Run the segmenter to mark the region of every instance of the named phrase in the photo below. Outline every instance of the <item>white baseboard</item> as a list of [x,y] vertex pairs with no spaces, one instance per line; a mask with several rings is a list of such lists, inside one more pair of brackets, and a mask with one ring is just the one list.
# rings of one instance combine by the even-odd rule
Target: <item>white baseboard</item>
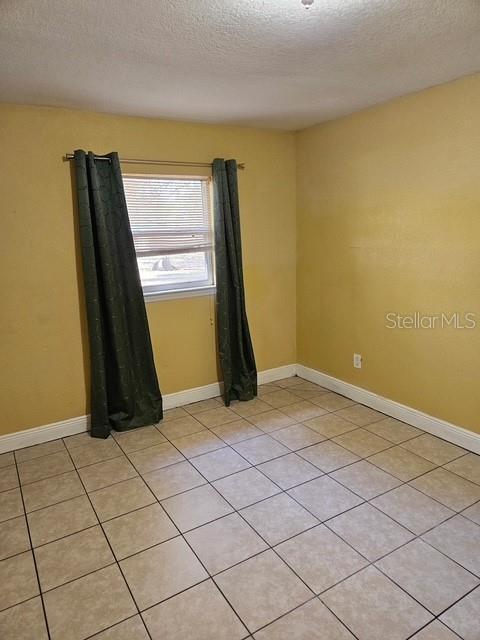
[[453,443],[475,453],[480,454],[480,435],[463,428],[376,394],[362,388],[338,379],[316,370],[297,364],[296,371],[297,375],[305,379],[381,412]]
[[[222,383],[217,382],[211,384],[174,393],[163,396],[163,403],[164,409],[169,409],[199,401],[215,397],[220,395],[222,391]],[[296,365],[292,364],[258,372],[258,383],[263,384],[271,382],[296,375]]]
[[[263,384],[296,375],[397,419],[412,425],[480,455],[480,435],[384,397],[316,370],[300,365],[291,364],[263,371],[258,373],[258,383]],[[82,416],[1,436],[0,437],[0,454],[6,452],[34,445],[86,431],[89,423],[89,416]],[[166,395],[163,398],[165,410],[218,396],[222,390],[219,382]]]
[[17,432],[0,436],[0,454],[17,449],[26,447],[87,431],[89,420],[88,416],[84,415],[79,417],[67,419],[62,421],[32,428]]
[[[89,421],[89,416],[84,416],[77,417],[0,436],[0,454],[83,432],[88,429]],[[164,409],[169,409],[218,396],[221,392],[221,386],[218,382],[204,386],[164,395],[163,400]],[[259,372],[258,377],[259,385],[294,376],[296,372],[296,364],[291,364]]]
[[297,375],[297,364],[291,364],[263,371],[258,373],[258,384],[264,384],[291,377]]

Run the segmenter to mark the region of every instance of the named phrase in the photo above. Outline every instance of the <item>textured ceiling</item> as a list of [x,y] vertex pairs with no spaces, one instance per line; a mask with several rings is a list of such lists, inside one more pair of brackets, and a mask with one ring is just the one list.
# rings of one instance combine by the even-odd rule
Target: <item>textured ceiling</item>
[[417,90],[480,70],[480,0],[316,0],[308,10],[297,0],[4,0],[0,1],[0,101],[62,106],[118,113],[220,123],[233,123],[295,129],[326,120]]

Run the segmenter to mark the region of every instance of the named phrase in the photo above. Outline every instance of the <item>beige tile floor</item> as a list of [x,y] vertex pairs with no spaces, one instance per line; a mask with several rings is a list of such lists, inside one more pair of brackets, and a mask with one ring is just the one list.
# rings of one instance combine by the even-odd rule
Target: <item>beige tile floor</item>
[[242,640],[386,640],[480,640],[480,457],[296,377],[261,386],[258,399],[224,408],[218,398],[167,411],[163,423],[96,441],[84,433],[0,456],[0,639],[5,640]]

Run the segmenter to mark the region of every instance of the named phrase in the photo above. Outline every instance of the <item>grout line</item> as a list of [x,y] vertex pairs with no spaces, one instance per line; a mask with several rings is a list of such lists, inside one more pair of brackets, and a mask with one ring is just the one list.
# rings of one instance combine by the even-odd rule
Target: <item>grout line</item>
[[[27,530],[30,546],[29,552],[31,555],[33,561],[42,608],[44,620],[49,640],[51,639],[51,636],[48,619],[47,618],[45,605],[38,570],[36,557],[33,548],[33,544],[31,536],[30,527],[27,516],[25,510],[25,506],[22,487],[19,483],[20,494],[22,502]],[[16,460],[16,456],[14,456],[15,460],[15,466],[18,479],[20,484],[20,479],[18,470],[18,466]]]
[[[249,462],[251,461],[246,460],[242,454],[236,451],[234,447],[224,440],[226,446],[225,447],[221,447],[221,449],[223,449],[227,447],[235,452],[248,462],[251,466],[247,467],[245,470],[253,468],[256,469],[265,477],[276,486],[279,488],[279,493],[275,494],[277,496],[282,494],[282,493],[287,495],[296,502],[304,509],[309,513],[317,520],[318,524],[316,524],[309,528],[290,537],[280,542],[273,546],[268,543],[255,529],[243,516],[240,512],[241,510],[259,503],[269,499],[271,497],[275,497],[273,496],[268,496],[267,498],[263,498],[260,500],[256,502],[251,505],[247,505],[238,509],[237,509],[231,505],[233,509],[233,513],[234,513],[238,514],[247,525],[249,528],[253,529],[260,538],[264,541],[268,548],[264,550],[256,554],[255,554],[244,560],[240,561],[234,565],[231,566],[213,575],[219,575],[219,574],[227,571],[233,567],[237,565],[247,561],[247,560],[252,558],[263,553],[267,550],[272,550],[280,560],[288,566],[289,566],[287,562],[281,558],[277,552],[276,551],[274,547],[277,546],[288,540],[291,540],[296,537],[300,535],[306,531],[310,530],[318,526],[325,525],[331,532],[331,530],[327,523],[338,515],[340,515],[341,514],[336,514],[336,515],[329,518],[322,522],[311,512],[310,512],[308,508],[307,508],[287,492],[294,488],[295,488],[302,485],[312,481],[313,480],[308,480],[293,486],[286,490],[282,489],[278,484],[270,478],[269,478],[267,474],[263,472],[263,470],[257,467],[263,464],[264,464],[273,460],[278,460],[285,456],[290,455],[293,453],[295,455],[299,455],[299,457],[303,460],[305,460],[298,452],[304,449],[314,446],[317,444],[309,445],[300,449],[295,450],[291,450],[288,446],[289,451],[282,455],[272,459],[257,463],[257,465],[253,465]],[[204,566],[202,562],[195,552],[190,546],[188,542],[185,538],[185,534],[186,534],[194,530],[204,526],[212,522],[214,522],[223,518],[224,517],[229,517],[227,516],[232,514],[227,514],[225,515],[220,517],[208,522],[208,523],[204,523],[200,525],[182,533],[180,531],[180,535],[185,541],[199,561],[201,565],[205,568],[209,577],[204,580],[211,579],[212,579],[215,584],[214,576],[209,573]],[[361,460],[364,460],[370,462],[367,457],[360,457],[360,459],[359,460],[339,468],[331,471],[327,473],[324,472],[320,469],[314,464],[307,460],[305,461],[310,463],[308,464],[313,464],[313,466],[319,470],[321,474],[319,477],[327,476],[328,477],[342,486],[345,486],[335,478],[334,478],[330,475],[342,468],[344,468],[350,466]],[[398,487],[395,487],[373,497],[369,499],[365,499],[361,496],[358,496],[364,501],[360,504],[370,504],[370,501],[373,500],[380,495],[385,495],[385,494],[398,488],[405,485],[410,486],[409,483],[413,480],[411,479],[406,481],[399,479],[401,478],[396,478],[396,476],[392,476],[399,480],[401,484],[398,485]],[[195,458],[205,454],[204,453],[196,455],[189,458],[185,458],[181,461],[177,461],[174,463],[160,467],[157,469],[153,469],[149,471],[143,472],[146,474],[159,470],[163,468],[164,469],[179,463],[182,462],[188,462],[193,466],[191,467],[196,468],[190,461],[194,458]],[[231,473],[211,481],[207,480],[203,475],[197,468],[197,470],[201,476],[205,478],[206,484],[211,486],[215,491],[217,491],[213,484],[213,482],[215,482],[226,477],[229,477],[238,473],[240,473],[243,471],[239,471]],[[138,470],[135,466],[131,461],[128,454],[124,452],[123,451],[124,456],[132,465],[139,474],[140,475],[135,477],[140,477],[142,480],[146,485],[151,492],[153,492],[148,484],[148,483],[143,476],[142,473],[138,472]],[[403,544],[399,547],[397,548],[401,548],[401,546],[404,546],[410,542],[414,540],[420,539],[421,541],[421,536],[423,535],[432,529],[436,528],[440,524],[442,524],[443,523],[439,523],[439,524],[435,525],[430,529],[425,532],[419,535],[417,535],[413,532],[411,532],[414,537]],[[115,562],[111,565],[107,565],[107,566],[111,566],[116,563],[119,567],[125,582],[134,602],[136,603],[132,593],[123,573],[121,570],[119,563],[116,559],[116,557],[114,553],[113,556],[115,558]],[[375,508],[386,517],[391,519],[394,523],[395,522],[404,528],[408,529],[406,526],[399,523],[393,518],[389,515],[384,513],[374,505],[370,505]],[[172,522],[177,529],[175,523],[170,516],[166,511],[161,503],[161,501],[154,495],[155,500],[162,508],[162,509],[166,514]],[[126,481],[131,479],[125,479],[127,480],[123,480],[110,484],[112,485],[107,485],[91,492],[92,493],[96,492],[94,491],[99,491],[110,486],[115,486],[113,485],[119,484]],[[155,504],[155,502],[153,502],[149,505],[145,505],[141,507],[139,507],[130,511],[126,514],[122,514],[119,516],[115,516],[117,517],[121,517],[128,514],[143,508],[145,508],[145,506],[151,506],[151,504]],[[352,431],[353,431],[359,428],[366,429],[370,433],[374,433],[374,435],[378,435],[373,432],[370,432],[368,429],[369,424],[362,427],[357,426],[359,425],[354,425]],[[174,495],[179,495],[195,489],[200,487],[192,487],[192,488],[178,493],[171,496],[167,496],[169,497],[164,499],[167,499],[171,497],[174,497]],[[93,525],[96,526],[101,526],[103,532],[113,554],[113,549],[112,549],[109,541],[107,535],[106,537],[102,524],[104,523],[99,522],[99,525]],[[306,603],[302,603],[293,609],[283,614],[279,617],[281,618],[285,616],[289,613],[297,608],[301,607],[302,605]],[[448,520],[453,518],[458,515],[461,515],[460,512],[455,512],[457,511],[453,510],[454,511],[453,515],[446,519],[444,522],[448,521]],[[385,450],[388,450],[395,447],[396,446],[401,446],[402,443],[393,443],[391,446],[386,448]],[[298,574],[290,567],[289,567],[290,569],[297,577],[299,579],[310,589]],[[460,566],[462,566],[454,560],[448,556],[437,549],[435,550],[438,551],[447,558],[454,562]],[[24,513],[25,512],[25,506],[23,500],[23,494],[22,487],[21,484],[18,488],[20,489],[20,492],[22,496],[22,501],[24,509]],[[235,612],[237,616],[241,619],[239,615],[228,601],[224,594],[222,593],[221,589],[219,589],[222,594],[227,601],[228,603]],[[359,554],[358,550],[356,549],[346,541],[343,541],[354,550],[357,554],[361,555],[363,554]],[[269,411],[273,409],[279,410],[281,413],[283,407],[271,407],[267,410]],[[179,592],[160,602],[164,602],[164,601],[176,596],[177,595],[182,592],[187,590],[189,589],[186,589],[181,592]],[[341,582],[342,582],[350,577],[355,574],[351,574],[351,575],[341,581],[335,585],[330,586],[327,590],[332,588]],[[238,443],[243,442],[253,439],[251,438],[244,438],[246,439],[240,441],[236,443],[232,443],[233,445],[236,444],[240,444]],[[148,447],[143,448],[145,449],[135,450],[134,452],[130,452],[130,454],[137,453],[135,452],[150,448],[150,446],[157,446],[155,445],[151,445]],[[285,390],[294,393],[291,386],[287,388],[282,388],[282,390]],[[207,431],[214,433],[212,430],[214,428],[218,428],[216,427],[206,427]],[[86,492],[87,497],[92,507],[93,508],[94,508],[92,503],[88,492]],[[340,513],[345,513],[361,505],[355,505],[355,506],[345,511],[344,511]],[[131,557],[140,553],[141,553],[147,549],[142,549],[142,550],[135,553],[130,556],[126,556]],[[261,435],[269,435],[272,431],[268,432],[264,432],[260,435],[254,437],[261,437]],[[429,470],[418,476],[416,477],[421,477],[421,476],[431,472],[434,469],[430,470]],[[359,495],[354,491],[351,490],[350,487],[346,487],[346,489],[347,489],[355,495]],[[373,562],[368,561],[368,559],[365,560],[370,564],[366,565],[367,566],[375,566]],[[403,591],[408,594],[410,598],[412,598],[411,594],[410,594],[400,587],[400,585],[396,585]],[[334,612],[332,612],[334,616],[338,619],[339,619],[342,624],[342,625],[346,626],[345,623],[336,616]],[[139,610],[138,606],[136,604],[136,607],[142,620],[143,620],[142,614]],[[239,415],[239,418],[245,420],[251,424],[248,419],[244,417]],[[109,461],[107,460],[101,460],[99,461],[91,464],[100,464],[98,463]],[[159,544],[164,544],[162,543],[167,541],[163,541],[160,543],[158,543],[147,548],[151,548],[158,545]],[[434,501],[438,502],[435,498],[433,498],[427,494],[423,494],[425,495],[429,498],[434,500]],[[308,402],[308,399],[302,398],[298,396],[296,396],[300,398],[300,401],[304,401]],[[326,438],[321,442],[327,442],[325,441],[333,440],[333,438]],[[443,468],[444,465],[436,465],[435,469],[442,468]],[[456,459],[463,457],[469,453],[467,451],[466,453],[459,456]],[[174,443],[167,438],[167,441],[175,447]],[[68,448],[66,448],[67,451],[69,455],[70,459],[72,459],[70,452]],[[25,513],[23,514],[26,519],[28,526],[28,521],[27,514]],[[390,551],[390,552],[381,557],[384,557],[391,554],[394,551]],[[230,504],[228,500],[222,495],[222,498],[229,504]],[[269,621],[267,625],[263,626],[268,626],[274,622],[274,619],[273,621]],[[336,413],[336,411],[331,412],[330,410],[327,414],[323,414],[325,415],[333,413]],[[278,429],[272,430],[274,431],[285,428],[289,428],[287,427],[281,427]],[[392,580],[388,575],[387,578],[393,582],[395,584],[396,584],[394,580]],[[471,504],[463,509],[463,511],[469,508],[469,506],[473,506]],[[33,551],[33,547],[31,551],[35,561],[35,556]],[[66,473],[69,473],[64,471],[60,474],[55,474],[58,475],[62,475]],[[83,487],[85,488],[85,486],[81,478],[80,479],[80,483],[81,481]],[[464,594],[457,602],[459,601],[468,594]],[[337,536],[342,539],[336,532],[332,532]],[[42,598],[42,606],[43,604],[43,597],[41,592],[40,595]],[[420,603],[419,604],[425,609],[427,608],[426,607]],[[452,607],[453,605],[457,603],[452,603],[448,608]],[[111,626],[115,626],[121,622],[122,622],[121,620],[120,622],[116,622],[115,625]],[[476,586],[468,593],[469,593],[478,587]],[[75,534],[68,534],[68,535],[63,537],[69,537],[69,535],[73,535]],[[75,467],[75,473],[76,471],[78,477],[78,472],[76,468]],[[383,468],[382,470],[383,472],[388,473]],[[156,604],[151,606],[158,606],[156,605],[161,603],[159,603],[154,603]],[[410,438],[413,439],[420,436],[417,436]],[[479,525],[473,521],[470,521],[474,524],[475,524]],[[363,569],[367,567],[361,567],[363,568],[358,571],[364,570]],[[463,476],[457,476],[464,478],[462,479],[469,480],[467,479],[462,477]],[[16,604],[11,606],[15,606],[20,603],[16,603]],[[196,419],[195,416],[190,416],[195,419]],[[257,425],[252,425],[258,428],[259,428]],[[128,619],[134,616],[130,616],[126,619]],[[213,451],[211,452],[204,452],[207,453],[213,453]],[[53,477],[57,477],[55,476],[49,476],[50,478]],[[380,561],[379,560],[378,558],[375,562],[376,562]],[[274,436],[270,436],[275,440]],[[38,571],[37,573],[37,581],[38,579]],[[298,424],[302,424],[300,421],[299,423],[295,423]],[[38,481],[44,480],[44,478],[43,478]],[[431,545],[428,545],[433,548],[435,548]],[[311,599],[306,602],[308,602],[314,598],[311,598]],[[206,486],[203,484],[199,486]],[[111,519],[108,520],[116,519],[115,518],[115,517]],[[439,614],[440,615],[444,614],[443,613],[443,612]],[[258,629],[254,632],[256,633],[259,629]],[[19,517],[18,514],[17,516],[13,516],[15,517]],[[98,516],[97,515],[97,520],[99,520]],[[77,579],[78,579],[78,577],[73,580],[73,581]],[[206,411],[211,409],[205,409]],[[264,430],[260,428],[262,432]],[[15,467],[17,463],[15,461]],[[12,489],[10,489],[5,490],[8,491]],[[443,503],[441,503],[439,501],[439,505]],[[471,573],[468,569],[465,569]],[[435,616],[435,619],[439,617]],[[47,622],[47,628],[48,626],[48,620]],[[383,419],[384,418],[380,418],[379,420]],[[196,584],[199,584],[204,581],[200,581],[202,582]],[[35,569],[36,567],[36,562],[35,564]],[[96,569],[95,571],[96,571],[100,569]],[[415,633],[419,632],[417,630]],[[225,424],[228,426],[228,423]],[[222,425],[217,425],[220,426],[224,426]],[[291,426],[295,426],[293,425],[288,425]],[[43,456],[38,456],[41,457],[45,457]],[[85,465],[88,466],[92,466],[90,465]],[[64,502],[65,500],[64,501],[60,501],[60,502]],[[47,505],[50,506],[54,506],[52,505]],[[94,573],[94,571],[92,572],[89,573]],[[286,405],[284,406],[288,406],[290,405]],[[256,414],[254,415],[258,415],[260,414]],[[112,459],[114,458],[110,458],[110,460]],[[17,470],[17,474],[18,476],[18,472]],[[16,488],[18,487],[14,487],[14,489]],[[448,505],[444,505],[442,506],[446,506]],[[47,508],[49,507],[45,507],[43,508]],[[90,528],[92,527],[88,527],[86,528]],[[30,542],[31,544],[31,540],[30,538]],[[90,574],[86,574],[84,575],[88,575]],[[60,585],[58,586],[62,586],[64,585]],[[219,588],[218,586],[217,584],[217,588]],[[316,595],[313,597],[317,597]],[[323,604],[326,606],[324,602]],[[44,613],[45,615],[45,611],[44,609]],[[278,619],[280,618],[276,618],[276,620]],[[308,425],[304,425],[307,426],[308,428]],[[323,437],[323,434],[319,434],[322,435]],[[174,438],[177,439],[178,441],[178,438]],[[408,449],[405,450],[409,451]],[[35,459],[34,457],[32,460]],[[447,463],[444,464],[448,464],[448,461]],[[478,576],[474,576],[477,577],[478,579]],[[7,609],[10,608],[9,606]],[[429,623],[426,624],[430,624],[430,621]],[[294,402],[290,403],[293,404],[293,403]],[[121,559],[124,560],[124,558]],[[377,570],[379,570],[378,567]],[[303,383],[298,383],[301,384]],[[372,424],[374,423],[369,423]],[[336,437],[338,436],[333,436]],[[380,437],[382,436],[377,436]],[[158,443],[161,444],[163,443]],[[321,443],[316,443],[319,444]],[[343,445],[338,445],[341,446]],[[27,462],[29,461],[24,461]],[[84,468],[86,467],[81,467]],[[455,472],[450,472],[453,473]],[[391,475],[393,474],[388,474]],[[459,474],[454,474],[457,475]],[[28,483],[31,484],[33,483]],[[35,510],[36,511],[39,509]],[[77,533],[79,532],[74,532]],[[427,541],[422,541],[425,542]],[[50,543],[45,543],[48,544]],[[45,545],[40,545],[43,546]],[[355,572],[356,573],[359,571]],[[471,574],[474,575],[476,574]],[[80,576],[83,577],[85,576]],[[57,588],[59,587],[54,587]],[[187,587],[190,588],[192,587]],[[34,596],[37,597],[39,596]],[[110,628],[112,627],[107,627]],[[265,627],[260,627],[263,628]],[[253,636],[248,636],[251,637]]]
[[[218,586],[213,579],[213,578],[205,565],[185,536],[183,532],[179,532],[181,537],[190,550],[195,556],[207,575],[206,580],[211,579],[221,594],[232,610],[233,612],[244,626],[247,631],[247,635],[250,631],[221,589]],[[156,500],[164,512],[170,520],[175,528],[180,531],[176,524],[171,516],[158,499]],[[194,584],[184,590],[185,591],[195,586]],[[171,596],[171,598],[175,597],[179,593],[176,593]],[[207,480],[207,484],[211,486],[209,482]],[[161,603],[156,603],[154,606]],[[160,602],[164,602],[164,600]]]
[[[147,631],[148,637],[152,640],[150,633],[147,628],[144,621],[136,601],[124,574],[122,568],[117,560],[109,539],[105,532],[104,528],[97,515],[95,509],[87,491],[84,482],[80,476],[80,480],[85,491],[91,507],[101,529],[112,554],[112,556],[119,570],[124,582],[127,588],[133,603],[137,610]],[[73,463],[73,457],[72,459],[69,451],[69,455]]]
[[[190,544],[183,533],[182,532],[182,537],[191,550],[197,558],[198,560],[204,568],[207,574],[214,583],[229,605],[245,627],[249,633],[252,633],[246,623],[230,602],[218,584],[213,575],[211,575],[207,568],[203,563],[199,557],[196,552]],[[224,499],[227,504],[229,504],[233,511],[232,513],[237,513],[242,519],[246,524],[247,526],[257,533],[262,540],[264,541],[267,546],[267,551],[269,549],[273,550],[270,544],[259,534],[255,530],[250,524],[236,508],[221,494],[217,490],[212,483],[208,481],[198,469],[197,470],[204,478],[209,486],[210,486]],[[205,524],[209,524],[210,523],[205,523],[195,528],[200,528],[201,526],[205,526]],[[236,564],[241,564],[241,562],[244,562],[250,558],[248,558]],[[175,524],[173,520],[167,512],[167,514],[170,518],[174,524]],[[223,572],[222,570],[222,572],[218,572],[215,576],[218,575]],[[225,571],[229,570],[232,567],[228,567]],[[304,583],[307,588],[311,591],[309,587]],[[295,575],[300,579],[301,579],[296,573]],[[270,624],[274,621],[271,621],[267,624]],[[261,553],[265,552],[266,550],[263,550]],[[278,553],[275,552],[278,558]],[[188,533],[190,531],[188,531],[184,533]],[[255,632],[255,634],[258,630],[258,628]],[[218,518],[217,520],[221,519],[222,518]],[[283,492],[281,489],[279,490]],[[228,514],[226,515],[230,515],[232,514]],[[281,557],[280,560],[282,561]],[[302,582],[304,582],[303,579]],[[251,468],[253,467],[248,467]],[[205,485],[200,485],[203,486]],[[226,516],[221,516],[224,517]]]
[[[260,630],[272,624],[281,618],[285,616],[309,602],[318,596],[295,570],[280,556],[278,552],[274,547],[282,543],[301,535],[304,531],[298,533],[282,541],[276,545],[271,545],[255,528],[255,527],[248,522],[241,511],[243,509],[245,509],[254,505],[247,505],[238,510],[232,505],[230,506],[235,509],[234,513],[237,513],[247,525],[250,528],[262,539],[267,546],[267,549],[241,561],[232,566],[236,566],[251,559],[252,558],[262,554],[269,550],[273,551],[279,560],[287,566],[292,572],[305,586],[312,594],[313,592],[313,597],[297,606],[289,610],[277,618],[269,622],[258,629],[251,633],[256,633]],[[268,497],[261,500],[254,504],[258,504],[258,502],[262,502],[269,499],[269,498],[284,494],[288,495],[286,491],[282,490],[278,485],[276,486],[280,489],[280,493]],[[314,519],[318,522],[307,530],[309,530],[321,525],[321,521],[313,514],[309,512]],[[343,626],[349,630],[356,639],[357,637],[347,626],[344,622],[340,620]],[[233,567],[229,567],[214,575],[216,576],[228,571]],[[215,583],[219,589],[220,588],[216,581]],[[305,509],[302,504],[300,506]],[[268,477],[267,479],[273,482]],[[245,622],[243,623],[247,626]],[[324,606],[326,606],[324,602]]]
[[[128,617],[105,628],[100,631],[96,631],[94,634],[90,635],[83,640],[88,640],[93,639],[101,633],[103,633],[120,625],[140,615],[137,612],[131,616]],[[140,616],[140,620],[141,619],[144,626],[146,629],[146,626],[143,622],[143,620]],[[146,631],[148,635],[148,630],[146,630]]]
[[[268,548],[273,548],[273,546],[277,546],[282,543],[292,539],[295,537],[296,537],[305,531],[309,530],[318,526],[322,523],[321,522],[313,513],[309,512],[317,521],[317,523],[311,527],[308,528],[301,532],[295,534],[291,536],[272,546],[265,540],[265,542],[268,546]],[[223,516],[219,516],[218,518],[214,518],[213,520],[203,523],[202,524],[185,531],[186,532],[181,533],[182,536],[187,533],[189,533],[201,527],[221,519],[226,516],[225,515]],[[157,545],[167,541],[169,539],[166,539],[149,546],[141,550],[123,558],[120,560],[124,560],[127,558],[132,557],[147,550],[152,548]],[[38,545],[40,546],[35,548],[38,548],[45,545],[46,544],[50,544],[66,537],[69,537],[87,529],[92,528],[99,525],[92,525],[94,526],[86,527],[86,528],[79,531],[74,532],[65,536],[60,537],[53,541],[49,541],[49,542],[44,544],[44,545]],[[153,505],[151,504],[155,504],[155,500],[154,502],[150,503],[150,505],[144,505],[141,507],[139,507],[128,512],[124,514],[120,514],[120,515],[106,521],[103,522],[105,522],[112,521],[110,520],[115,519],[123,516],[124,515],[128,515],[128,514],[133,512],[144,508]],[[54,588],[47,590],[49,591],[53,589],[58,587],[59,586],[63,586],[64,585],[63,584],[67,584],[81,577],[85,577],[84,576],[94,572],[105,567],[102,567],[98,568],[93,571],[83,575],[83,576],[78,576],[75,578],[66,582],[61,585],[57,585],[58,586],[56,587],[52,587]],[[361,505],[355,505],[355,506],[343,512],[340,513],[342,514],[336,514],[336,515],[331,517],[322,522],[324,524],[333,519],[337,517],[337,515],[340,515],[354,509],[355,508]],[[245,507],[241,507],[242,510],[259,503],[267,500],[271,497],[275,497],[273,496],[268,496],[268,497],[260,499],[260,500],[255,502],[250,505],[246,505]],[[208,572],[210,576],[217,575],[225,571],[232,567],[238,565],[236,564],[241,564],[244,560],[243,561],[239,561],[239,562],[232,565],[226,569],[221,571],[221,572],[217,572],[217,574],[211,574]],[[388,517],[401,526],[403,527],[405,526],[400,523],[399,523],[393,518],[387,514],[383,514],[387,517]],[[364,504],[369,503],[369,501],[364,499],[362,496],[358,496],[365,502],[361,503]],[[212,482],[209,481],[205,478],[206,483],[212,486]],[[300,503],[297,503],[303,508],[308,511],[308,510],[305,506]],[[239,510],[238,510],[231,505],[234,510],[234,512],[239,513]],[[286,491],[280,488],[282,494],[283,493],[287,493],[287,495],[289,495]],[[338,536],[343,540],[339,534],[338,533],[334,531],[333,533]],[[118,560],[115,560],[115,562],[110,564],[105,566],[110,566],[116,562],[118,563]],[[414,532],[411,533],[417,538],[418,538],[421,536],[417,536]],[[395,550],[393,550],[391,551],[384,555],[389,555]],[[184,493],[194,489],[195,488],[193,488],[181,493]],[[359,553],[357,549],[354,548],[356,547],[351,547],[358,553]],[[252,525],[247,521],[248,526],[252,527]],[[253,557],[260,554],[252,554],[254,555],[249,557]],[[344,540],[349,546],[352,546],[348,543],[349,542]],[[156,498],[155,498],[156,502],[161,502]],[[261,536],[258,531],[255,530],[257,534]],[[406,544],[414,540],[410,540],[405,543]],[[336,585],[332,585],[328,588],[331,588]],[[401,544],[400,547],[396,547],[399,548],[405,545]],[[435,526],[431,528],[434,528],[439,525],[433,525]],[[374,561],[377,562],[380,558],[379,558]],[[274,495],[280,495],[280,493],[276,494]],[[241,515],[242,515],[242,517],[245,521],[242,514],[238,514]],[[450,517],[453,517],[457,514],[454,514],[454,515]],[[373,506],[375,509],[375,505],[370,505]],[[375,499],[373,498],[369,499],[371,500]],[[364,558],[368,561],[368,558]],[[256,468],[254,467],[248,467],[251,468]],[[234,474],[228,474],[231,475],[236,475]],[[285,563],[286,561],[282,559]],[[373,562],[369,563],[371,564],[373,564]],[[199,485],[202,486],[206,486],[204,485]],[[228,515],[232,515],[230,514],[225,514]],[[453,559],[449,559],[452,560],[455,562]],[[348,487],[346,488],[350,490]],[[168,497],[172,497],[174,496],[170,496]],[[382,556],[382,558],[384,557],[386,556]],[[262,551],[263,552],[258,552],[260,553],[264,552]],[[444,556],[447,557],[448,559],[448,556]],[[332,480],[334,480],[333,477]],[[214,487],[213,487],[214,489],[216,488]],[[291,496],[290,496],[291,498],[293,497]],[[380,510],[379,510],[380,512],[382,511]],[[362,555],[361,552],[360,555]],[[327,475],[329,474],[324,474]],[[123,482],[125,481],[120,481]],[[194,487],[197,488],[199,487]],[[379,496],[374,496],[377,497]],[[167,499],[169,498],[164,498]],[[168,538],[171,539],[173,538]],[[14,554],[17,555],[19,554]],[[446,554],[441,554],[444,555]],[[341,582],[344,580],[340,581]]]

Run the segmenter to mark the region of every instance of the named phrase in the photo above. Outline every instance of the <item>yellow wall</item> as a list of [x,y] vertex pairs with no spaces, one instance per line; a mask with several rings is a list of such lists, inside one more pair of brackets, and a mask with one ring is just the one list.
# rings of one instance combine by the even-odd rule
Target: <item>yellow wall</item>
[[[79,147],[101,153],[115,150],[125,157],[210,161],[215,157],[233,157],[247,164],[246,172],[239,172],[247,308],[259,371],[295,362],[295,134],[234,127],[200,125],[46,108],[4,105],[0,107],[0,191],[1,195],[0,312],[0,434],[86,414],[87,371],[86,332],[79,270],[80,266],[70,164],[62,161],[62,155]],[[215,329],[210,322],[214,309],[210,296],[151,303],[147,306],[159,380],[164,394],[213,382],[218,379],[215,351]],[[138,172],[138,166],[125,169]]]
[[[480,433],[480,403],[478,396],[480,349],[480,79],[477,75],[412,95],[296,134],[225,126],[209,126],[57,109],[0,105],[0,191],[1,195],[0,310],[0,434],[85,414],[88,409],[88,355],[71,168],[61,155],[80,147],[100,153],[116,150],[123,156],[208,161],[219,155],[247,162],[246,172],[239,172],[247,306],[259,370],[298,362]],[[214,310],[211,296],[151,303],[147,306],[161,388],[165,394],[217,381]],[[385,314],[389,312],[475,312],[478,324],[476,330],[386,330]],[[357,371],[352,365],[353,351],[363,354],[363,368]]]
[[[480,433],[480,75],[476,75],[405,97],[365,111],[299,132],[297,143],[297,214],[298,218],[297,325],[298,362],[327,373],[456,424]],[[476,312],[476,330],[386,330],[385,314],[391,312]],[[352,369],[353,352],[362,353],[364,361],[362,370]]]

